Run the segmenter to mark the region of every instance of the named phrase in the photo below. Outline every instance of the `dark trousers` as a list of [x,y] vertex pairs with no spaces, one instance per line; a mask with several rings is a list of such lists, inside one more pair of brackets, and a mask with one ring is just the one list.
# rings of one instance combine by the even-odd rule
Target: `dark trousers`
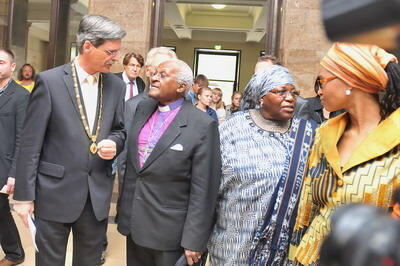
[[156,250],[144,247],[138,245],[132,240],[131,236],[126,236],[127,242],[126,246],[127,250],[127,266],[174,266],[177,261],[183,253],[183,249],[176,250],[170,251],[164,251]]
[[18,231],[14,220],[11,214],[9,204],[8,195],[4,194],[0,194],[0,243],[3,250],[5,254],[5,258],[12,261],[18,261],[25,258],[25,256]]
[[79,218],[73,223],[62,223],[45,220],[38,217],[35,223],[37,228],[36,241],[39,251],[36,255],[36,266],[65,266],[66,251],[69,233],[72,229],[73,239],[73,266],[98,266],[100,261],[107,219],[100,221],[96,219],[89,197]]

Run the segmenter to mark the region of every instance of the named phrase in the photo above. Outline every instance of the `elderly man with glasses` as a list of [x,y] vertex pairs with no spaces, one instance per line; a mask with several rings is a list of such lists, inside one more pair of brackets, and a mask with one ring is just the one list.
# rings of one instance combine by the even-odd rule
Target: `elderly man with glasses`
[[217,122],[204,113],[192,106],[191,102],[185,100],[185,95],[193,81],[192,69],[182,61],[175,59],[161,63],[151,77],[151,84],[148,92],[149,98],[140,101],[133,119],[134,123],[128,128],[126,170],[118,207],[118,230],[127,238],[127,266],[172,266],[184,254],[187,264],[192,265],[200,260],[204,251],[214,222],[214,214],[221,172],[220,144]]

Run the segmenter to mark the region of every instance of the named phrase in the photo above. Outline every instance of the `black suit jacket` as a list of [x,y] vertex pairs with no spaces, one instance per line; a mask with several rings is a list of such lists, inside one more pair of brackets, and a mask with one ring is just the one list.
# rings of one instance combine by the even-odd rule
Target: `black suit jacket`
[[[125,124],[127,128],[134,123],[134,118],[139,102],[140,102],[145,99],[150,99],[146,92],[143,92],[138,95],[139,96],[133,97],[125,102],[124,124]],[[117,167],[118,175],[122,181],[125,174],[126,169],[127,145],[125,145],[123,150],[118,157],[117,162]]]
[[0,189],[6,182],[8,177],[15,177],[16,161],[17,156],[20,136],[20,132],[22,128],[25,117],[25,113],[29,98],[29,92],[24,88],[12,80],[4,92],[0,97],[0,143],[1,141],[0,150]]
[[[297,114],[295,115],[305,120],[312,120],[316,122],[319,125],[325,121],[326,120],[323,115],[323,104],[322,106],[319,96],[314,96],[316,97],[305,98],[306,102],[299,108]],[[330,118],[332,118],[344,112],[344,110],[337,110],[339,111],[330,112],[329,117]]]
[[[41,73],[38,76],[28,106],[26,120],[22,131],[20,150],[17,165],[14,199],[21,201],[35,201],[35,215],[43,219],[59,222],[68,223],[75,221],[81,213],[90,193],[91,202],[97,219],[102,220],[108,217],[109,208],[113,186],[112,169],[112,160],[108,161],[90,153],[89,148],[91,142],[86,134],[81,121],[71,74],[71,65],[67,64]],[[125,87],[122,81],[113,74],[105,73],[103,77],[103,111],[98,142],[104,139],[110,139],[116,142],[118,153],[123,149],[126,133],[124,129],[123,118]]]
[[118,208],[118,230],[124,235],[130,235],[135,243],[142,246],[158,250],[175,250],[182,247],[193,251],[204,251],[213,225],[215,208],[221,173],[220,143],[217,123],[206,114],[193,107],[191,103],[186,101],[171,124],[159,141],[141,169],[138,163],[137,141],[140,130],[157,108],[157,103],[151,99],[146,99],[139,102],[134,119],[135,123],[129,128],[127,141],[128,149],[126,171]]
[[[138,92],[139,94],[143,92],[144,91],[146,86],[144,81],[139,77],[136,78],[136,83],[138,88]],[[118,72],[120,73],[115,73],[115,75],[119,77],[119,78],[123,80],[123,72]]]

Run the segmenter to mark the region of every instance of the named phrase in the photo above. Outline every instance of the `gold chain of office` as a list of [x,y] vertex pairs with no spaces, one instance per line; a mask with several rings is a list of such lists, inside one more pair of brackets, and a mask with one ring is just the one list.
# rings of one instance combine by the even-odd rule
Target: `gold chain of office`
[[103,79],[101,73],[99,77],[100,89],[100,103],[97,122],[97,126],[96,130],[95,135],[92,135],[90,131],[88,120],[84,113],[83,107],[79,91],[78,82],[78,80],[76,74],[76,68],[74,62],[71,63],[73,81],[76,97],[77,102],[81,120],[86,133],[88,137],[91,141],[92,142],[89,148],[89,149],[92,154],[96,154],[98,150],[97,144],[96,144],[98,136],[99,136],[103,105]]

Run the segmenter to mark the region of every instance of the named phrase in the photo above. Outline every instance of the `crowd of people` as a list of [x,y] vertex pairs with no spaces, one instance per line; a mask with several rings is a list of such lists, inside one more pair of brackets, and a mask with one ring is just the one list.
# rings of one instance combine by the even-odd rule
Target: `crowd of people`
[[[24,261],[25,255],[18,232],[9,207],[9,195],[14,194],[14,209],[26,226],[33,217],[37,230],[35,241],[39,251],[35,257],[37,266],[60,266],[65,264],[67,242],[71,231],[73,235],[73,266],[97,266],[104,263],[108,242],[106,235],[114,178],[118,175],[117,229],[126,239],[126,265],[133,266],[209,265],[214,266],[269,265],[357,265],[398,265],[400,258],[397,253],[400,209],[400,149],[400,69],[396,57],[376,46],[335,42],[322,61],[314,87],[317,96],[310,98],[301,98],[289,69],[283,66],[272,56],[262,56],[255,64],[254,74],[243,91],[233,91],[230,105],[224,105],[222,90],[201,74],[194,77],[191,68],[172,51],[164,47],[152,48],[145,57],[135,52],[129,52],[122,58],[123,72],[110,74],[111,66],[119,60],[125,30],[109,18],[98,15],[87,15],[80,21],[77,37],[79,56],[69,63],[37,74],[30,63],[21,67],[17,82],[11,78],[16,67],[13,51],[0,48],[0,127],[5,145],[0,150],[0,242],[5,255],[0,265],[17,265]],[[384,252],[373,248],[380,243],[387,248]]]

